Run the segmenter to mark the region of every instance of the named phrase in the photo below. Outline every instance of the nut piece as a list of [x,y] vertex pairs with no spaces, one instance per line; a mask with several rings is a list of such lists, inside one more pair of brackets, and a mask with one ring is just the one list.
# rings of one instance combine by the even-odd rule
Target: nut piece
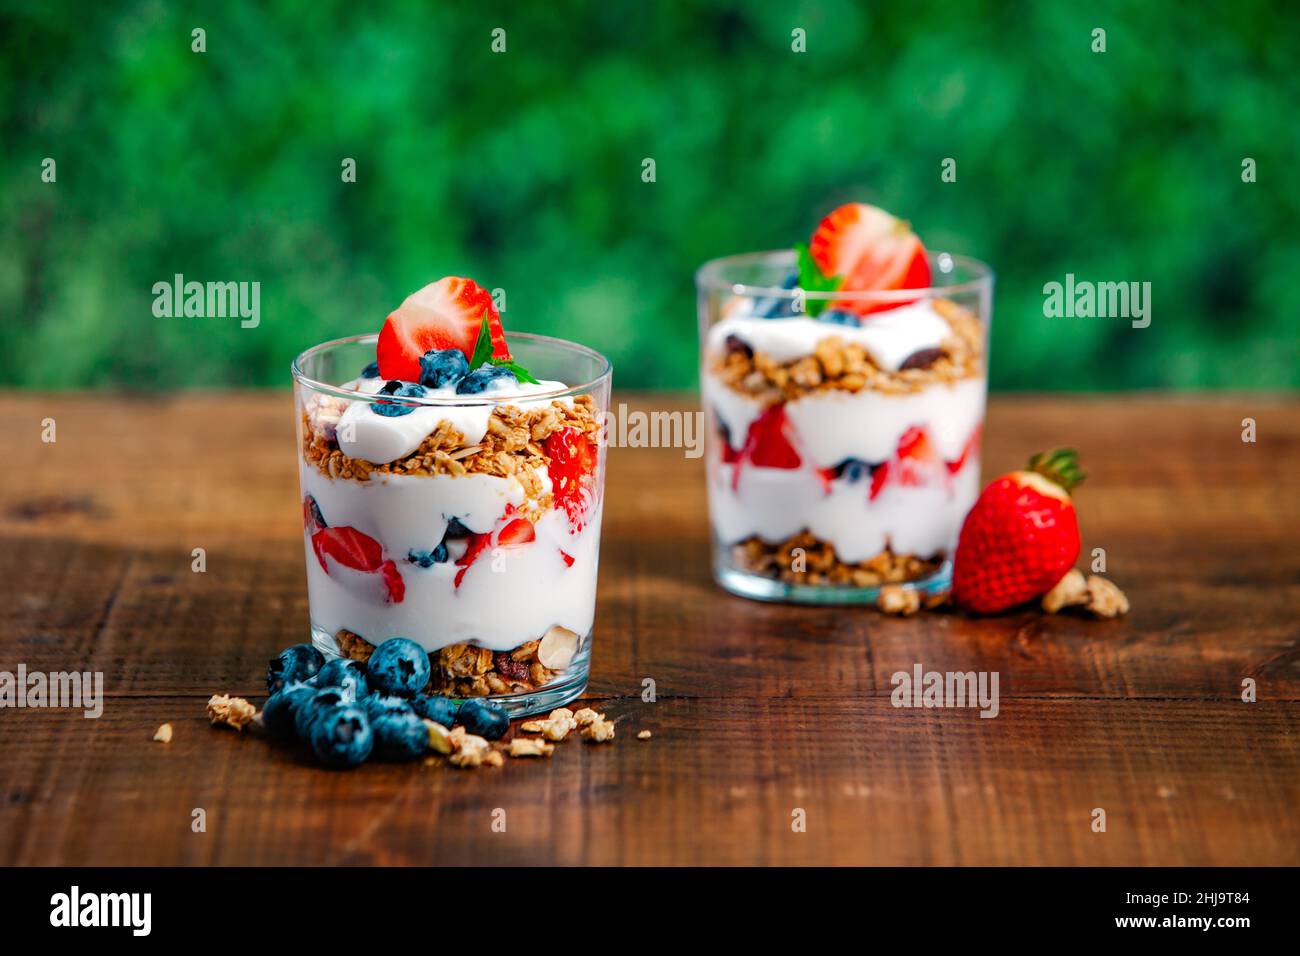
[[582,708],[573,715],[575,723],[579,727],[586,727],[598,719],[603,719],[603,715],[599,714],[592,709],[588,708]]
[[530,720],[521,724],[520,730],[529,733],[540,733],[548,740],[555,742],[562,741],[573,730],[578,726],[572,711],[567,708],[559,708],[552,711],[547,720]]
[[453,751],[450,731],[445,726],[430,720],[424,719],[428,734],[428,747],[441,755],[450,755]]
[[213,695],[207,703],[207,715],[213,725],[223,724],[241,731],[251,722],[256,714],[256,708],[245,699],[226,695]]
[[582,728],[581,735],[588,740],[595,743],[602,743],[612,740],[615,735],[615,722],[606,720],[604,714],[599,714],[595,720]]
[[916,590],[909,590],[897,585],[886,585],[881,588],[877,596],[877,607],[881,612],[889,615],[910,616],[918,612],[921,605],[921,596]]
[[163,723],[156,731],[152,739],[157,742],[168,743],[172,740],[173,730],[171,723]]
[[489,755],[493,752],[487,740],[480,736],[469,734],[459,725],[450,732],[449,737],[453,750],[448,761],[454,766],[462,768],[477,767],[485,762],[492,764]]
[[580,637],[577,633],[559,625],[550,628],[542,638],[537,649],[537,660],[546,668],[552,670],[563,670],[569,665],[577,650]]
[[1042,608],[1046,613],[1054,614],[1069,606],[1084,604],[1089,600],[1089,589],[1083,574],[1077,569],[1072,568],[1062,578],[1042,599]]
[[538,738],[528,738],[516,737],[510,741],[509,753],[510,757],[527,757],[531,756],[542,757],[550,756],[554,750],[554,745]]
[[1127,597],[1113,582],[1096,575],[1090,575],[1087,580],[1087,591],[1088,595],[1086,609],[1099,617],[1112,618],[1128,613],[1130,606]]
[[637,740],[649,740],[652,736],[652,732],[648,729],[640,731],[637,735]]

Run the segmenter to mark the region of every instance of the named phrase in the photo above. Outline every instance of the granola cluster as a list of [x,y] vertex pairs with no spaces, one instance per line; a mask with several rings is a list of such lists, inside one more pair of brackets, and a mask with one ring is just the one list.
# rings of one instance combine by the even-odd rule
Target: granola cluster
[[725,351],[711,357],[711,371],[730,389],[756,397],[766,405],[795,400],[809,394],[836,390],[854,393],[866,390],[895,394],[917,392],[937,383],[952,383],[983,374],[984,327],[972,312],[950,300],[931,300],[935,311],[947,322],[953,334],[936,349],[924,350],[908,358],[897,372],[881,369],[863,347],[832,334],[818,342],[814,354],[781,364],[734,337],[729,337]]
[[[434,670],[425,692],[454,697],[479,697],[502,694],[531,692],[552,682],[568,667],[580,644],[580,635],[558,625],[548,630],[542,638],[527,641],[510,651],[498,651],[466,644],[449,645],[430,655]],[[342,656],[365,663],[374,651],[374,645],[359,635],[347,630],[338,630],[335,639]]]
[[802,532],[775,545],[753,536],[732,548],[733,561],[743,569],[792,584],[833,585],[869,587],[913,581],[930,575],[942,565],[944,556],[940,554],[927,558],[910,555],[898,555],[887,549],[862,562],[848,563],[839,559],[830,543],[817,538],[808,531]]
[[1040,600],[1044,612],[1054,614],[1071,607],[1077,607],[1096,617],[1113,618],[1127,613],[1130,608],[1129,600],[1119,587],[1112,582],[1095,574],[1086,577],[1077,569],[1072,569]]
[[537,472],[548,463],[542,443],[559,428],[573,427],[598,442],[600,428],[592,395],[575,396],[571,404],[557,400],[548,405],[524,409],[511,405],[498,405],[492,412],[484,438],[478,444],[466,445],[465,436],[444,419],[413,453],[390,463],[376,464],[346,455],[338,446],[336,429],[348,402],[331,396],[314,396],[302,417],[303,457],[327,477],[366,480],[373,474],[425,475],[449,475],[484,474],[500,477],[517,476],[531,497],[541,497],[542,487]]

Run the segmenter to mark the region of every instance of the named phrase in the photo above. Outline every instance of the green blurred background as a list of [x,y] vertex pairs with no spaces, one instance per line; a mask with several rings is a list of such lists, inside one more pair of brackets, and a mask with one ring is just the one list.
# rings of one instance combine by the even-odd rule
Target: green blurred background
[[[998,271],[992,384],[1001,389],[1286,388],[1300,384],[1300,344],[1292,287],[1300,259],[1300,194],[1295,177],[1300,31],[1294,3],[1072,4],[779,2],[541,4],[293,2],[192,5],[155,2],[0,5],[0,383],[43,388],[286,385],[291,356],[319,340],[375,329],[408,292],[445,273],[465,274],[508,292],[507,326],[576,338],[608,352],[620,386],[689,388],[696,379],[694,268],[710,257],[804,241],[821,215],[844,199],[871,201],[911,220],[927,246],[983,257]],[[1152,282],[1152,326],[1134,331],[1125,320],[1043,318],[1043,285],[1070,272],[1080,279]],[[190,279],[261,282],[261,326],[243,330],[236,319],[154,318],[151,285],[180,272]],[[191,53],[191,28],[205,28],[207,53]],[[57,183],[41,182],[42,158],[57,159]],[[957,159],[957,182],[940,182],[943,158]],[[1242,158],[1257,160],[1258,182],[1242,183]],[[357,160],[357,182],[341,182],[342,158]],[[490,51],[493,28],[506,29],[506,53]],[[641,182],[643,158],[656,159],[657,182]],[[792,29],[806,30],[807,53],[792,53]],[[1106,29],[1106,53],[1090,51],[1094,27]]]

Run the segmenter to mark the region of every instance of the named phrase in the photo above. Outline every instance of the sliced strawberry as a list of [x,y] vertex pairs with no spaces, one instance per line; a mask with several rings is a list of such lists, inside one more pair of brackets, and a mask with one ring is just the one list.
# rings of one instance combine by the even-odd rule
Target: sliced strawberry
[[562,550],[559,551],[561,557],[567,567],[572,567],[575,561],[575,558]]
[[888,462],[885,462],[876,467],[873,471],[871,477],[871,485],[869,491],[869,500],[875,500],[882,491],[889,477],[890,471],[890,466]]
[[533,524],[526,518],[520,517],[510,521],[497,533],[497,545],[503,547],[513,547],[529,543],[535,540],[536,536]]
[[419,361],[426,351],[456,348],[472,359],[483,318],[486,314],[494,358],[509,359],[510,355],[499,315],[488,292],[470,279],[452,276],[434,282],[413,293],[387,318],[378,338],[377,355],[380,376],[386,380],[418,381],[420,376]]
[[401,603],[404,598],[405,585],[400,572],[392,559],[385,561],[379,570],[388,590],[388,598],[391,603]]
[[954,475],[961,471],[973,452],[979,448],[982,434],[982,426],[976,426],[964,446],[959,456],[956,460],[945,462],[949,473]]
[[[824,275],[843,277],[843,291],[873,291],[929,287],[931,276],[924,248],[907,223],[876,207],[857,202],[838,207],[821,221],[810,240],[809,251]],[[845,300],[832,303],[830,309],[848,311],[863,315],[899,307],[907,302],[872,303]]]
[[581,529],[588,505],[594,494],[595,475],[598,459],[598,448],[581,430],[571,427],[556,429],[544,442],[544,450],[549,460],[548,474],[552,482],[552,491],[556,501],[565,511],[575,532]]
[[456,563],[459,569],[454,577],[454,587],[459,588],[467,571],[482,553],[491,543],[492,533],[474,534],[469,535],[467,550]]
[[384,562],[381,545],[377,540],[349,526],[323,528],[312,535],[311,542],[322,568],[328,573],[327,556],[346,568],[371,573],[379,571]]
[[751,424],[744,449],[745,456],[754,466],[784,469],[795,469],[801,466],[801,458],[790,441],[788,424],[783,403],[768,408]]

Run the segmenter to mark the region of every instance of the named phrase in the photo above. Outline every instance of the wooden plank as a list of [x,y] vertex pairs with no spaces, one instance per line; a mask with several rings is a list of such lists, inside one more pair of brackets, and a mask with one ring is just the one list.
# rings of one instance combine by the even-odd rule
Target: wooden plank
[[[266,658],[307,631],[291,401],[283,391],[149,399],[13,394],[0,396],[9,467],[0,495],[0,670],[102,670],[110,697],[99,721],[59,711],[0,709],[0,863],[566,862],[655,863],[1293,863],[1297,861],[1297,717],[1300,704],[1300,497],[1286,491],[1300,464],[1300,405],[1287,398],[1003,397],[991,403],[985,475],[1016,466],[1030,451],[1067,441],[1080,449],[1091,477],[1078,497],[1086,550],[1105,547],[1109,574],[1132,596],[1133,614],[1113,623],[1023,613],[983,621],[952,614],[891,621],[869,611],[768,606],[728,597],[710,583],[702,463],[673,448],[614,449],[610,458],[592,694],[625,719],[613,748],[570,744],[549,761],[481,773],[375,765],[351,774],[325,774],[296,753],[205,727],[201,705],[214,690],[256,695]],[[900,711],[889,706],[890,676],[919,662],[927,669],[999,671],[1001,716],[981,721],[972,712]],[[622,396],[634,408],[690,411],[691,402],[662,396]],[[487,815],[497,806],[508,809],[508,834],[492,834]],[[171,746],[148,740],[164,719],[178,730]],[[1091,807],[1108,808],[1108,833],[1090,832]],[[1242,678],[1258,680],[1260,703],[1239,701]],[[208,833],[189,832],[192,808],[208,809]],[[1258,444],[1239,441],[1244,416],[1259,421]],[[792,807],[808,810],[808,833],[790,833]],[[58,442],[40,442],[41,419],[57,420]],[[656,681],[658,704],[640,702],[644,678]],[[190,570],[194,547],[207,549],[207,572]],[[650,743],[631,739],[642,724],[656,731]]]

